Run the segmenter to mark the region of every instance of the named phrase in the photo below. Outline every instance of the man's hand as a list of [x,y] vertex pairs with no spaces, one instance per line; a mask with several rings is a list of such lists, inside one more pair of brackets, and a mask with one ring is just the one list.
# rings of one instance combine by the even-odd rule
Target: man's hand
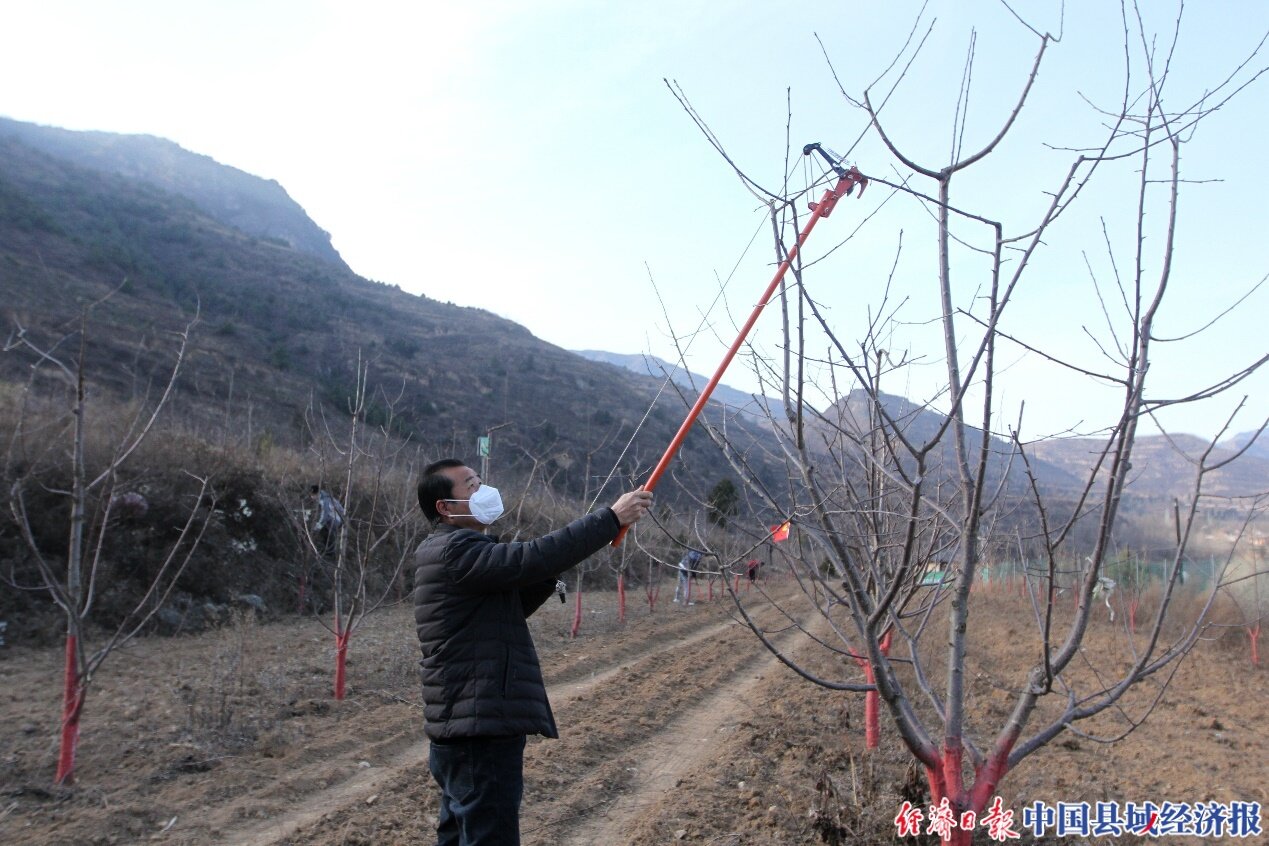
[[654,497],[650,491],[636,490],[623,495],[613,504],[612,508],[622,526],[628,526],[638,521],[647,511],[651,506]]

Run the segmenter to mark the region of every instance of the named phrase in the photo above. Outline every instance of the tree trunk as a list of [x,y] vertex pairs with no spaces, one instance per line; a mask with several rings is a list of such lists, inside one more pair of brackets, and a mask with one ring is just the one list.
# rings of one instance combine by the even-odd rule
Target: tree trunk
[[582,592],[579,586],[575,593],[575,607],[573,620],[570,633],[571,638],[576,638],[579,631],[582,619]]
[[66,640],[63,704],[58,762],[55,777],[55,784],[60,786],[73,783],[80,719],[86,690],[81,681],[78,669],[77,656],[77,637],[68,633]]
[[348,642],[351,632],[350,630],[341,631],[337,629],[336,634],[336,665],[334,695],[335,701],[343,701],[345,694],[345,677],[346,659]]
[[626,600],[624,576],[624,571],[618,574],[617,586],[618,598],[618,619],[620,623],[624,624],[626,615]]
[[1253,626],[1248,627],[1247,631],[1250,643],[1251,661],[1252,665],[1258,667],[1260,663],[1258,653],[1258,641],[1261,631],[1261,625],[1259,621]]
[[984,809],[989,805],[1000,782],[1008,770],[1007,761],[1011,746],[995,749],[983,764],[975,769],[972,785],[967,788],[962,779],[963,750],[949,738],[941,761],[936,769],[925,768],[931,795],[931,808],[942,806],[945,800],[953,822],[942,843],[948,846],[972,846],[974,823],[982,818]]
[[[879,693],[874,689],[865,693],[865,732],[866,748],[870,750],[878,748],[879,742]],[[871,664],[865,666],[865,679],[869,684],[876,682]]]
[[[867,749],[877,749],[879,744],[880,700],[878,691],[874,689],[865,693],[865,737]],[[888,631],[883,637],[880,644],[880,648],[883,655],[887,655],[891,644],[892,632]],[[875,682],[875,675],[871,663],[865,662],[864,667],[866,681],[871,684]]]

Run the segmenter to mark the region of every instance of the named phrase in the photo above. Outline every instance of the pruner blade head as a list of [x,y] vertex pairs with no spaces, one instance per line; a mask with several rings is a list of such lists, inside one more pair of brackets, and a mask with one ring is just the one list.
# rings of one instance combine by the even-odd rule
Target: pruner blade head
[[803,155],[809,156],[813,152],[818,152],[832,170],[840,177],[845,175],[845,172],[841,165],[841,157],[818,142],[814,142],[804,146],[803,151]]

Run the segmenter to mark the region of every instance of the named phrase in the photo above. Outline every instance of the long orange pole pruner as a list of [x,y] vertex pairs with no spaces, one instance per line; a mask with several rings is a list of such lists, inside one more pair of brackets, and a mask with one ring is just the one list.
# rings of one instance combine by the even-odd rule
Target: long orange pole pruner
[[[654,489],[681,445],[755,323],[799,253],[819,219],[828,217],[839,199],[850,195],[857,184],[860,188],[861,197],[868,181],[854,166],[846,169],[841,166],[837,157],[817,143],[805,145],[803,155],[819,152],[838,176],[837,184],[825,191],[819,202],[809,204],[812,214],[800,233],[797,241],[780,265],[771,281],[712,377],[704,388],[641,490],[650,491]],[[628,526],[622,526],[611,546],[618,546],[628,530]]]

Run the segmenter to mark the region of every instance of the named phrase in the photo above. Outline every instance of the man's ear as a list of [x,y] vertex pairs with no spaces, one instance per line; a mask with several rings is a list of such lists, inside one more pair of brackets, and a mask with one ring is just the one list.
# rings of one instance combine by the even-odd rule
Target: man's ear
[[449,511],[450,507],[446,501],[442,499],[438,499],[434,506],[441,520],[443,520],[450,516]]

